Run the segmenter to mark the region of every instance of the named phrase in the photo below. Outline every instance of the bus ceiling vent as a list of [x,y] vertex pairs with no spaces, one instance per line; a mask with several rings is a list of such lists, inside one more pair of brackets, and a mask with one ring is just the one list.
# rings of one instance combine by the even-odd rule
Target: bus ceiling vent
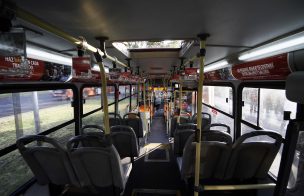
[[304,103],[304,89],[302,85],[299,85],[304,83],[304,71],[297,71],[299,72],[294,72],[288,75],[286,82],[286,95],[287,99],[293,102],[295,102],[303,105]]

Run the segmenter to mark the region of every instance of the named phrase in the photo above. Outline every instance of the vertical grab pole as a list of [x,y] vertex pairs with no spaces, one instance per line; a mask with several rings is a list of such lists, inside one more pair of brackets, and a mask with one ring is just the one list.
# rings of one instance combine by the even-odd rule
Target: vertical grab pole
[[204,70],[204,65],[206,50],[205,48],[206,44],[206,38],[210,35],[206,34],[201,34],[197,36],[200,38],[200,65],[199,80],[198,84],[197,113],[197,122],[196,143],[196,149],[195,170],[195,175],[194,192],[194,196],[198,196],[200,190],[199,186],[200,170],[200,164],[201,144],[201,137],[202,117],[202,100],[203,92]]
[[104,115],[104,121],[105,135],[109,135],[110,133],[109,119],[108,110],[108,106],[107,89],[107,84],[105,71],[103,62],[102,61],[98,63],[98,64],[100,68],[101,82],[102,91],[102,95]]
[[101,51],[101,49],[97,49],[97,52],[94,53],[96,60],[98,63],[100,69],[101,83],[101,87],[102,91],[101,96],[103,102],[104,118],[103,120],[104,122],[105,135],[108,136],[110,135],[109,115],[108,108],[107,88],[106,74],[103,62],[103,58],[106,58],[105,47],[105,39],[99,39],[100,41],[100,45],[104,52]]
[[179,113],[178,117],[177,122],[180,123],[180,119],[182,106],[182,84],[180,79],[179,90]]

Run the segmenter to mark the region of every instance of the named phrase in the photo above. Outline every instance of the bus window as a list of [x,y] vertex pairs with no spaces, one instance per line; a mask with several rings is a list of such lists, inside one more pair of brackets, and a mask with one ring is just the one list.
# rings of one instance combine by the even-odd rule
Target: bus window
[[[264,129],[276,131],[280,133],[284,138],[285,136],[286,128],[289,121],[284,121],[283,118],[284,111],[291,111],[291,118],[295,118],[296,108],[296,104],[291,102],[287,100],[285,94],[285,90],[276,89],[256,88],[244,88],[243,91],[242,98],[244,105],[242,111],[242,120],[246,121],[251,124],[255,125]],[[242,130],[242,134],[247,133],[245,132],[251,131],[247,128],[243,127]]]
[[283,115],[284,111],[290,111],[291,113],[291,118],[295,118],[296,110],[296,103],[291,102],[286,99],[285,90],[269,89],[260,89],[260,99],[259,122],[259,126],[265,129],[273,130],[279,132],[284,138],[285,136],[286,130],[288,122],[288,121],[283,120]]
[[[101,89],[99,88],[84,88],[83,91],[87,89],[94,89],[95,93],[95,95],[93,96],[89,96],[87,97],[85,102],[83,105],[83,114],[85,115],[90,112],[99,109],[101,109],[102,104],[101,95]],[[98,125],[102,125],[103,123],[103,112],[104,111],[100,110],[93,113],[82,118],[82,121],[83,125],[91,125],[93,124]],[[107,107],[109,112],[114,112],[115,110],[115,104],[114,106],[115,98],[115,87],[113,86],[107,86],[107,92],[108,104],[111,105]]]
[[96,88],[92,87],[88,88],[88,87],[83,89],[83,98],[85,101],[83,105],[83,114],[85,114],[96,109],[97,109],[101,107],[101,97],[99,93],[98,95],[98,91],[100,91],[100,88]]
[[243,89],[242,98],[243,103],[242,114],[242,120],[244,120],[248,122],[257,126],[257,122],[258,102],[258,89],[256,88],[245,88]]
[[207,112],[207,113],[211,114],[211,123],[220,123],[225,124],[229,126],[231,130],[231,135],[233,139],[234,135],[234,128],[233,107],[233,96],[232,89],[231,87],[223,86],[204,86],[203,89],[203,112]]
[[[11,145],[15,144],[17,138],[19,138],[25,135],[36,134],[40,133],[72,120],[74,117],[74,112],[69,99],[64,99],[60,96],[54,96],[54,91],[52,89],[48,91],[39,91],[1,94],[0,97],[1,108],[0,123],[0,149],[11,146]],[[20,155],[17,149],[9,153],[8,153],[0,158],[0,165],[1,169],[0,174],[0,195],[8,195],[14,191],[33,177],[33,175],[31,171]],[[63,145],[73,136],[75,135],[75,125],[72,121],[70,124],[47,135],[58,140],[57,141]],[[71,89],[57,89],[55,92],[63,92],[72,91]]]
[[122,99],[128,96],[130,96],[130,85],[121,85],[123,86],[119,86],[119,99]]
[[[53,91],[36,91],[34,92],[8,93],[0,95],[1,110],[0,121],[1,126],[0,149],[1,149],[15,143],[16,139],[24,135],[35,134],[42,132],[56,126],[73,119],[74,115],[70,100],[63,99],[60,97],[53,96]],[[66,92],[66,89],[61,90]]]
[[204,86],[203,95],[203,103],[205,103],[209,105],[219,109],[222,111],[231,115],[233,114],[233,106],[232,93],[232,89],[231,87],[217,86]]
[[122,118],[126,113],[130,112],[129,111],[129,106],[130,102],[129,98],[126,98],[118,102],[118,112]]

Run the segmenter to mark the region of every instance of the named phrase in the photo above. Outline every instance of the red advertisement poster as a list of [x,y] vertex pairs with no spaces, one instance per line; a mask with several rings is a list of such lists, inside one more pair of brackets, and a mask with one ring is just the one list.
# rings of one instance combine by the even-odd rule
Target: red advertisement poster
[[41,80],[42,76],[44,75],[45,69],[45,65],[43,61],[31,59],[24,60],[23,61],[21,57],[4,57],[0,56],[0,80],[5,81],[35,81]]
[[233,66],[232,71],[233,76],[239,80],[284,80],[290,72],[288,65],[287,54],[283,54],[263,59],[245,63],[240,64]]
[[95,72],[91,70],[91,61],[90,57],[73,57],[72,62],[72,82],[94,82],[94,74],[96,78],[97,77]]

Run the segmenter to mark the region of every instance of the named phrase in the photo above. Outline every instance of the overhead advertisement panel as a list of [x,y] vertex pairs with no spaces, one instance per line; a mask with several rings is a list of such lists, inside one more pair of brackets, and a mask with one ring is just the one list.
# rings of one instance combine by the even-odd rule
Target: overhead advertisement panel
[[284,80],[290,73],[291,72],[289,68],[288,63],[287,53],[279,55],[276,56],[263,59],[244,63],[235,65],[232,68],[232,74],[236,79],[241,80]]
[[209,81],[222,80],[279,80],[285,80],[287,76],[291,73],[290,68],[288,62],[288,53],[283,54],[263,59],[253,61],[234,65],[230,67],[208,72],[204,74],[205,80]]
[[43,61],[42,61],[31,59],[24,60],[23,57],[18,56],[20,57],[14,56],[16,57],[11,57],[5,56],[7,57],[0,56],[0,80],[10,81],[21,80],[33,81],[37,81],[41,80],[41,79],[44,74],[45,70],[45,66]]

